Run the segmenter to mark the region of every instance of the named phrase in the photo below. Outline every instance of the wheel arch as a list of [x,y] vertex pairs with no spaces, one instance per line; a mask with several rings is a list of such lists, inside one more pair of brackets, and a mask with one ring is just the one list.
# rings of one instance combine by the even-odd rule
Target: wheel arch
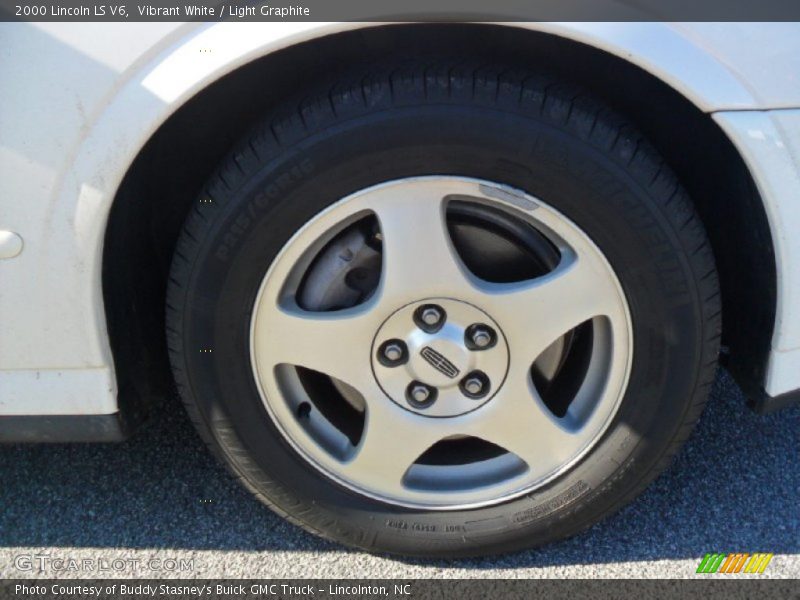
[[715,108],[749,106],[755,101],[726,68],[662,24],[646,24],[684,59],[694,58],[701,68],[687,70],[652,47],[636,55],[624,35],[615,43],[615,31],[599,24],[559,26],[542,24],[353,26],[342,24],[312,31],[287,28],[287,36],[270,47],[262,44],[201,69],[195,66],[195,80],[171,81],[177,70],[190,68],[200,47],[213,46],[226,31],[220,26],[205,28],[162,60],[140,80],[160,101],[147,104],[143,140],[111,202],[103,245],[101,281],[110,346],[114,358],[120,410],[145,415],[155,399],[171,393],[171,380],[164,339],[165,286],[173,247],[183,221],[207,176],[247,128],[309,81],[324,80],[367,54],[376,57],[396,57],[398,48],[410,49],[403,54],[452,53],[546,68],[558,76],[578,83],[630,118],[657,147],[689,191],[708,230],[720,272],[723,306],[723,342],[733,371],[752,394],[761,386],[774,326],[777,278],[771,235],[762,200],[748,170],[732,143],[707,113]]

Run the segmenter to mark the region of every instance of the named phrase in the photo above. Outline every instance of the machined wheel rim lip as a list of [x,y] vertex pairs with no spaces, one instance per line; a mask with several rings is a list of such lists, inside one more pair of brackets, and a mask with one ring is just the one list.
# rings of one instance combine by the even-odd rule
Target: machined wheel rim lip
[[[525,495],[551,482],[572,468],[598,444],[617,414],[628,384],[633,354],[633,339],[630,313],[623,290],[613,270],[600,250],[580,228],[558,211],[537,198],[505,185],[473,178],[443,175],[406,178],[384,182],[358,191],[326,207],[292,236],[274,259],[262,281],[254,306],[250,327],[251,362],[258,390],[268,414],[283,437],[300,456],[322,474],[350,491],[388,504],[417,509],[446,511],[491,506]],[[493,206],[529,222],[557,243],[560,250],[580,256],[580,266],[587,262],[596,270],[605,269],[603,283],[612,289],[619,304],[608,319],[611,343],[607,376],[602,383],[601,399],[591,409],[582,428],[591,426],[582,444],[555,468],[535,471],[529,464],[528,471],[497,484],[479,484],[474,489],[442,490],[382,488],[381,481],[364,481],[363,473],[355,478],[342,467],[353,461],[332,457],[299,426],[291,408],[284,398],[287,388],[278,382],[277,365],[262,356],[271,353],[263,349],[282,343],[274,338],[268,343],[272,330],[263,326],[269,315],[282,310],[285,289],[301,258],[323,246],[322,238],[375,210],[383,228],[385,224],[379,211],[369,204],[387,193],[392,194],[401,188],[412,197],[418,190],[439,189],[439,202],[465,199]],[[351,313],[384,309],[376,318],[376,329],[402,306],[430,298],[450,298],[473,305],[458,294],[448,294],[442,288],[405,295],[404,303],[397,303],[390,309],[380,303],[388,286],[385,259],[379,292]],[[384,402],[391,402],[372,376],[371,360],[372,342],[363,351],[364,371],[369,372]],[[492,400],[466,415],[473,422],[488,415]],[[474,304],[478,309],[493,317],[491,305]],[[571,247],[577,243],[583,252],[592,258],[584,258]],[[491,412],[494,421],[502,411],[496,407]],[[447,421],[451,418],[433,419],[414,415],[429,421]],[[374,468],[371,473],[377,475],[381,468]],[[529,380],[526,387],[531,390],[534,386]]]

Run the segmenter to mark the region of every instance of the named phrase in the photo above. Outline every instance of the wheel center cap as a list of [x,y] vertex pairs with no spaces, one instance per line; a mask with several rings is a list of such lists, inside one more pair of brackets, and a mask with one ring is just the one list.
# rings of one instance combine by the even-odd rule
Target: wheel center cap
[[[444,336],[448,334],[458,333],[458,331],[447,331],[431,340],[421,339],[413,340],[414,344],[410,348],[409,369],[417,379],[440,388],[452,387],[458,383],[460,377],[470,370],[474,361],[460,344]],[[458,329],[453,327],[447,327],[447,329]]]
[[402,407],[425,416],[438,417],[452,417],[474,410],[492,398],[503,384],[508,369],[509,357],[506,340],[498,325],[483,311],[465,302],[446,298],[432,298],[406,305],[395,312],[381,325],[373,341],[372,354],[372,368],[379,386],[390,399]]

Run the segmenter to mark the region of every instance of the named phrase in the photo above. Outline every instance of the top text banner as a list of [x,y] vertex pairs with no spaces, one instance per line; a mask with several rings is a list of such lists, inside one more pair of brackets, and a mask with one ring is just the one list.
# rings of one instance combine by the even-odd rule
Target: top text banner
[[0,21],[115,22],[250,21],[378,21],[382,22],[521,21],[800,21],[800,1],[796,0],[297,0],[293,2],[241,0],[222,1],[218,0],[0,0]]

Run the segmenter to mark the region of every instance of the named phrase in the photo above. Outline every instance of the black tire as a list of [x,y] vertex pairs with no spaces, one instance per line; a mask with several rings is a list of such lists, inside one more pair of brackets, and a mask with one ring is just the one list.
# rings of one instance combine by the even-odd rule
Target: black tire
[[[495,67],[478,69],[444,63],[434,67],[371,68],[347,78],[331,89],[313,92],[254,129],[214,174],[188,216],[174,256],[168,292],[167,332],[171,361],[180,393],[200,434],[239,480],[270,508],[313,533],[366,550],[410,555],[459,557],[513,551],[563,538],[586,528],[630,501],[662,470],[689,435],[702,410],[715,373],[721,317],[717,275],[707,237],[688,196],[658,154],[625,120],[577,89],[538,76]],[[505,183],[546,201],[578,224],[605,254],[622,284],[631,312],[635,350],[628,388],[614,421],[594,450],[561,477],[530,494],[489,508],[442,512],[405,509],[354,494],[313,470],[283,439],[263,407],[250,365],[249,324],[257,290],[272,259],[294,232],[326,206],[355,191],[383,181],[423,174],[461,175]]]

